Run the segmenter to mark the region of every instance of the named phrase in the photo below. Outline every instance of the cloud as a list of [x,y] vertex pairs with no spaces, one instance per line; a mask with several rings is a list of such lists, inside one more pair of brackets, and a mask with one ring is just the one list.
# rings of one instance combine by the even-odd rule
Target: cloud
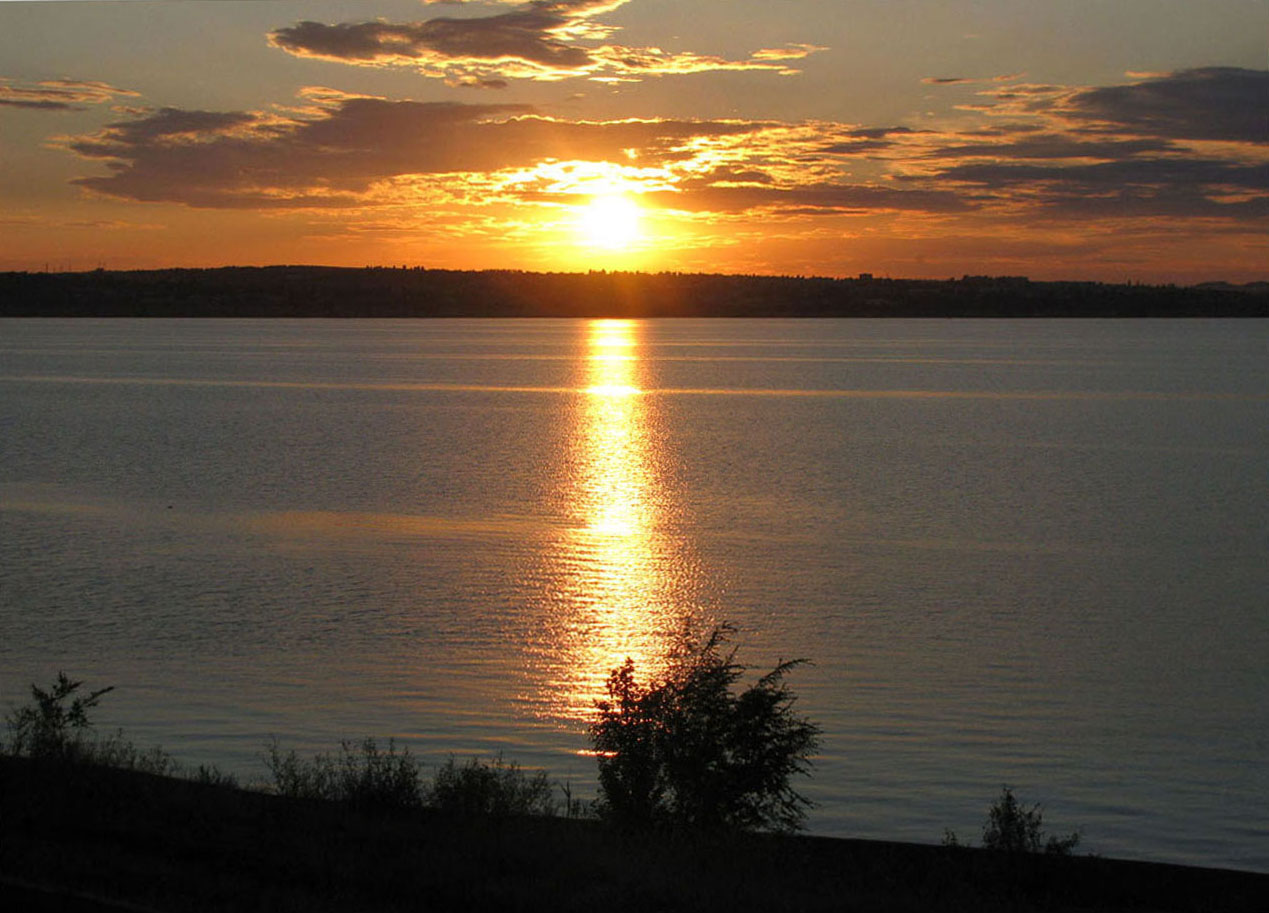
[[952,85],[961,85],[1008,82],[1018,79],[1021,74],[1013,73],[983,78],[979,77],[926,77],[921,80],[922,84],[943,86]]
[[106,103],[117,97],[131,96],[138,97],[140,93],[115,87],[103,82],[63,79],[47,80],[32,84],[14,84],[13,80],[0,77],[0,106],[40,110],[85,110],[85,105]]
[[1023,132],[1018,136],[1007,131],[996,134],[1004,137],[1004,142],[950,143],[931,150],[925,155],[934,158],[969,158],[986,157],[1009,160],[1052,159],[1118,159],[1148,152],[1176,151],[1176,147],[1168,141],[1155,139],[1112,138],[1091,141],[1083,138],[1060,134]]
[[1253,143],[1269,143],[1269,114],[1265,108],[1269,95],[1269,70],[1252,70],[1230,67],[1207,67],[1158,76],[1133,84],[1091,88],[1076,93],[1067,100],[1063,110],[1067,117],[1115,131],[1130,131],[1142,135],[1178,139],[1239,141]]
[[567,19],[553,14],[530,11],[469,20],[437,18],[426,22],[397,24],[382,22],[346,23],[331,25],[308,21],[273,32],[269,40],[274,46],[298,56],[360,64],[388,65],[411,64],[431,76],[479,76],[485,73],[506,72],[510,75],[549,78],[595,69],[596,63],[588,51],[555,38],[551,30],[565,24]]
[[319,107],[294,116],[241,112],[184,111],[167,108],[130,120],[113,123],[95,134],[64,139],[65,147],[86,158],[108,160],[112,174],[78,179],[75,183],[98,192],[132,200],[173,202],[212,208],[332,208],[375,205],[367,195],[376,184],[405,176],[486,173],[553,160],[629,161],[628,150],[636,150],[646,167],[691,157],[687,143],[754,132],[757,126],[743,123],[654,120],[571,122],[538,116],[527,106],[395,101],[317,90],[308,95]]
[[1033,165],[1007,161],[994,164],[960,165],[941,172],[940,178],[986,186],[1060,186],[1082,191],[1169,187],[1190,188],[1207,185],[1269,192],[1269,164],[1243,165],[1227,161],[1177,158],[1131,158],[1126,160],[1080,165]]
[[937,180],[991,190],[998,196],[1027,204],[1030,208],[1065,218],[1139,218],[1149,216],[1179,218],[1262,219],[1269,215],[1269,164],[1249,165],[1220,160],[1173,158],[1129,158],[1123,160],[1076,165],[1019,163],[1012,161],[958,165],[938,173]]
[[914,211],[938,213],[960,213],[975,208],[973,203],[953,191],[900,189],[888,187],[821,182],[792,187],[726,186],[711,185],[686,191],[660,191],[648,195],[652,201],[667,208],[689,211],[742,212],[758,209],[770,209],[780,213],[812,215],[871,214],[886,211]]
[[[1193,219],[1262,225],[1269,214],[1269,158],[1247,130],[1231,126],[1224,106],[1216,105],[1209,126],[1199,125],[1200,105],[1183,117],[1179,101],[1144,125],[1131,114],[1142,102],[1097,88],[1036,85],[995,87],[978,93],[992,100],[989,112],[966,115],[963,129],[947,131],[825,122],[658,119],[587,121],[550,117],[526,105],[412,102],[355,95],[324,87],[304,90],[305,106],[260,112],[215,112],[169,108],[138,111],[91,134],[61,139],[64,148],[106,165],[108,173],[77,179],[80,186],[119,198],[203,207],[270,210],[343,209],[352,220],[394,206],[430,208],[426,218],[453,218],[454,207],[575,205],[584,196],[617,188],[640,194],[645,203],[675,213],[749,218],[772,213],[788,219],[883,213],[924,213],[941,219],[970,214],[1004,224],[1038,224],[1048,219],[1105,220]],[[1190,75],[1149,79],[1153,91],[1171,92]],[[1229,71],[1214,67],[1205,72],[1221,82]]]
[[1046,84],[1013,83],[976,92],[982,103],[958,107],[998,116],[1047,119],[1051,127],[1093,133],[1174,140],[1215,141],[1269,144],[1269,117],[1265,116],[1264,99],[1269,96],[1269,70],[1214,66],[1160,74],[1134,74],[1140,81],[1119,85],[1080,87]]
[[546,80],[585,77],[605,81],[633,81],[651,76],[729,70],[765,70],[790,74],[789,63],[824,49],[810,44],[794,44],[781,48],[761,48],[744,60],[730,60],[716,56],[601,43],[617,30],[594,18],[624,5],[629,0],[532,0],[509,11],[481,17],[439,17],[417,22],[370,21],[329,24],[306,20],[270,33],[269,44],[294,55],[363,66],[409,66],[426,76],[444,79],[452,85],[496,87],[507,78]]
[[875,151],[893,164],[895,178],[904,185],[974,190],[987,208],[1021,218],[1120,219],[1170,218],[1262,222],[1269,213],[1269,170],[1263,146],[1269,139],[1269,121],[1264,112],[1264,99],[1269,96],[1269,72],[1226,67],[1209,67],[1166,74],[1140,74],[1140,81],[1122,85],[1080,87],[1040,84],[1011,84],[978,92],[984,104],[962,107],[1001,119],[992,129],[890,138],[893,147]]
[[680,212],[742,213],[760,211],[832,214],[881,211],[961,212],[973,205],[955,191],[845,180],[836,168],[834,155],[822,151],[827,135],[852,132],[836,125],[795,125],[747,121],[636,120],[572,121],[543,116],[526,105],[424,103],[358,96],[315,87],[304,93],[310,107],[273,112],[214,112],[168,108],[142,112],[88,135],[62,138],[63,146],[86,159],[106,162],[109,174],[76,179],[75,183],[94,192],[136,201],[177,203],[200,208],[276,210],[314,209],[364,211],[426,199],[470,206],[490,203],[569,205],[613,183],[639,191],[646,202]]

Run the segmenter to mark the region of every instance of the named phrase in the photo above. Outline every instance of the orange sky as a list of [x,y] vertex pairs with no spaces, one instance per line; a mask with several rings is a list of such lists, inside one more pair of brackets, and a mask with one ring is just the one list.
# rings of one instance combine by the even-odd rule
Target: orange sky
[[1168,0],[927,2],[539,0],[523,3],[390,0],[129,3],[0,2],[0,268],[25,269],[292,263],[574,270],[591,268],[917,277],[987,273],[1052,278],[1191,282],[1269,278],[1269,73],[1264,68],[1264,4],[1232,0],[1195,4]]

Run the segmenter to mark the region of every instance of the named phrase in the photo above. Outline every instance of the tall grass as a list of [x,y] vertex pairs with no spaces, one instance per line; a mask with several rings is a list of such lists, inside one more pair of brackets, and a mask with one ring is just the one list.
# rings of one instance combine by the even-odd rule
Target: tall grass
[[524,815],[555,816],[560,809],[553,796],[554,789],[545,772],[527,773],[514,762],[506,762],[499,756],[487,761],[475,757],[460,766],[452,756],[437,772],[428,795],[429,805],[441,811],[465,815],[499,816]]
[[420,777],[420,766],[406,747],[398,751],[394,741],[389,741],[386,749],[380,749],[375,739],[365,738],[359,742],[343,741],[339,754],[318,754],[311,760],[301,759],[294,750],[282,752],[275,739],[265,747],[265,762],[271,775],[273,791],[287,797],[333,800],[366,807],[416,808],[423,805],[424,793]]
[[554,787],[545,772],[525,772],[517,763],[504,761],[501,756],[488,760],[474,758],[462,763],[451,757],[429,781],[424,778],[421,764],[406,749],[398,749],[391,739],[383,750],[372,737],[358,742],[342,741],[339,754],[317,754],[310,760],[302,759],[294,750],[282,751],[275,739],[266,746],[264,757],[270,775],[272,792],[288,797],[329,800],[362,807],[397,808],[409,809],[427,807],[450,814],[466,816],[487,816],[556,815],[560,809],[553,796]]

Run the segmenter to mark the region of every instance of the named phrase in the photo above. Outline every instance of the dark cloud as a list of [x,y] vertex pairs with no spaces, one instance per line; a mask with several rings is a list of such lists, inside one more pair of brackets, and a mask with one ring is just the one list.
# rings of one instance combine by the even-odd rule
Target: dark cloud
[[0,106],[30,109],[47,110],[83,110],[83,106],[75,105],[65,102],[49,100],[34,100],[11,98],[0,95]]
[[1007,82],[1017,79],[1021,74],[1003,74],[990,77],[925,77],[920,81],[924,84],[941,86],[975,84],[993,82]]
[[489,89],[497,90],[506,88],[509,84],[507,80],[501,79],[480,78],[472,76],[462,77],[451,80],[450,84],[457,88],[466,88]]
[[[99,145],[104,157],[110,157],[122,146],[140,146],[157,139],[185,136],[204,140],[256,123],[258,116],[242,112],[212,112],[165,107],[153,112],[147,112],[138,120],[112,123],[105,134],[108,140]],[[74,147],[79,154],[89,155],[90,143],[86,141]]]
[[1165,138],[1201,140],[1227,140],[1269,144],[1269,70],[1253,70],[1230,67],[1208,67],[1183,71],[1133,84],[1091,88],[1075,94],[1066,101],[1065,113],[1074,119],[1102,125],[1109,129]]
[[1054,194],[1043,199],[1044,210],[1052,216],[1073,219],[1091,219],[1165,218],[1177,220],[1204,219],[1262,221],[1269,217],[1269,197],[1224,200],[1211,198],[1196,190],[1178,187],[1170,187],[1147,193],[1130,190],[1120,190],[1107,195],[1069,194]]
[[971,188],[995,204],[985,206],[1031,218],[1043,216],[1078,218],[1138,218],[1262,220],[1269,205],[1269,166],[1258,151],[1229,145],[1219,151],[1193,146],[1196,139],[1259,145],[1269,141],[1265,99],[1269,97],[1269,72],[1226,67],[1211,67],[1143,77],[1138,83],[1090,88],[1015,84],[979,92],[992,103],[969,108],[1008,118],[987,129],[943,136],[910,137],[897,148],[883,153],[905,186]]
[[852,138],[869,139],[881,139],[897,135],[901,136],[916,133],[911,128],[900,126],[868,128],[859,128],[847,131],[845,135]]
[[897,126],[877,128],[859,128],[842,131],[834,134],[836,141],[827,143],[817,150],[822,153],[839,156],[861,155],[886,149],[896,145],[892,137],[906,137],[918,134],[910,128]]
[[553,80],[581,76],[620,81],[673,73],[755,69],[789,73],[788,63],[823,49],[806,43],[755,51],[748,59],[736,61],[684,52],[670,54],[658,48],[634,48],[598,43],[616,30],[596,21],[594,17],[624,5],[629,0],[531,0],[505,12],[479,17],[438,17],[424,21],[397,23],[382,21],[329,24],[306,20],[270,33],[270,44],[297,56],[370,66],[410,65],[426,75],[443,78],[455,85],[480,85],[511,77]]
[[1065,218],[1122,218],[1165,217],[1175,219],[1212,218],[1231,220],[1260,220],[1269,214],[1269,164],[1246,164],[1221,160],[1174,158],[1137,158],[1080,165],[1036,164],[1003,161],[963,164],[943,170],[933,179],[938,183],[951,182],[953,186],[970,185],[1001,200],[1025,204],[1029,210]]
[[699,187],[706,187],[722,183],[770,185],[774,183],[774,179],[769,173],[756,169],[741,169],[729,166],[721,166],[712,169],[708,173],[681,181],[679,186],[684,188]]
[[490,64],[509,59],[547,71],[583,69],[595,63],[587,50],[555,38],[552,33],[567,24],[568,17],[549,11],[532,9],[473,19],[440,18],[414,23],[363,22],[328,25],[308,20],[273,32],[269,40],[274,46],[300,56],[358,63],[414,63],[443,65],[450,60]]
[[971,158],[988,157],[1000,159],[1029,159],[1120,158],[1137,156],[1143,153],[1168,151],[1174,148],[1169,141],[1149,139],[1110,139],[1094,141],[1058,134],[1030,134],[1011,142],[950,144],[928,151],[927,156],[937,158]]
[[1017,164],[1009,162],[961,165],[940,172],[941,179],[993,187],[1058,185],[1095,192],[1122,187],[1191,188],[1206,186],[1217,188],[1236,188],[1269,192],[1269,164],[1247,165],[1221,160],[1173,158],[1149,158],[1071,166]]
[[309,207],[372,205],[361,196],[376,182],[403,176],[495,171],[502,168],[526,167],[545,160],[627,161],[627,150],[635,150],[645,165],[688,158],[686,141],[753,132],[756,125],[724,122],[656,121],[568,122],[534,116],[529,106],[410,102],[346,96],[330,102],[327,108],[306,118],[283,119],[250,113],[163,110],[138,119],[115,123],[96,134],[70,139],[67,147],[85,157],[110,160],[111,175],[78,179],[77,184],[105,194],[137,200],[178,202],[201,207],[238,208]]

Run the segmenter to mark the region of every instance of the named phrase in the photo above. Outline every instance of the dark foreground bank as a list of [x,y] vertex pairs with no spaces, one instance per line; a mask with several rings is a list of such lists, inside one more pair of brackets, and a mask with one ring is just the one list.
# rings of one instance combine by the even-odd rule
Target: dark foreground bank
[[618,834],[595,822],[552,818],[462,819],[426,812],[396,813],[292,799],[115,769],[66,766],[0,756],[0,895],[9,898],[6,909],[92,911],[552,910],[556,911],[677,910],[1081,910],[1264,911],[1269,897],[1269,875],[1076,857],[1009,857],[973,850],[870,841],[749,835],[721,838],[653,837]]

